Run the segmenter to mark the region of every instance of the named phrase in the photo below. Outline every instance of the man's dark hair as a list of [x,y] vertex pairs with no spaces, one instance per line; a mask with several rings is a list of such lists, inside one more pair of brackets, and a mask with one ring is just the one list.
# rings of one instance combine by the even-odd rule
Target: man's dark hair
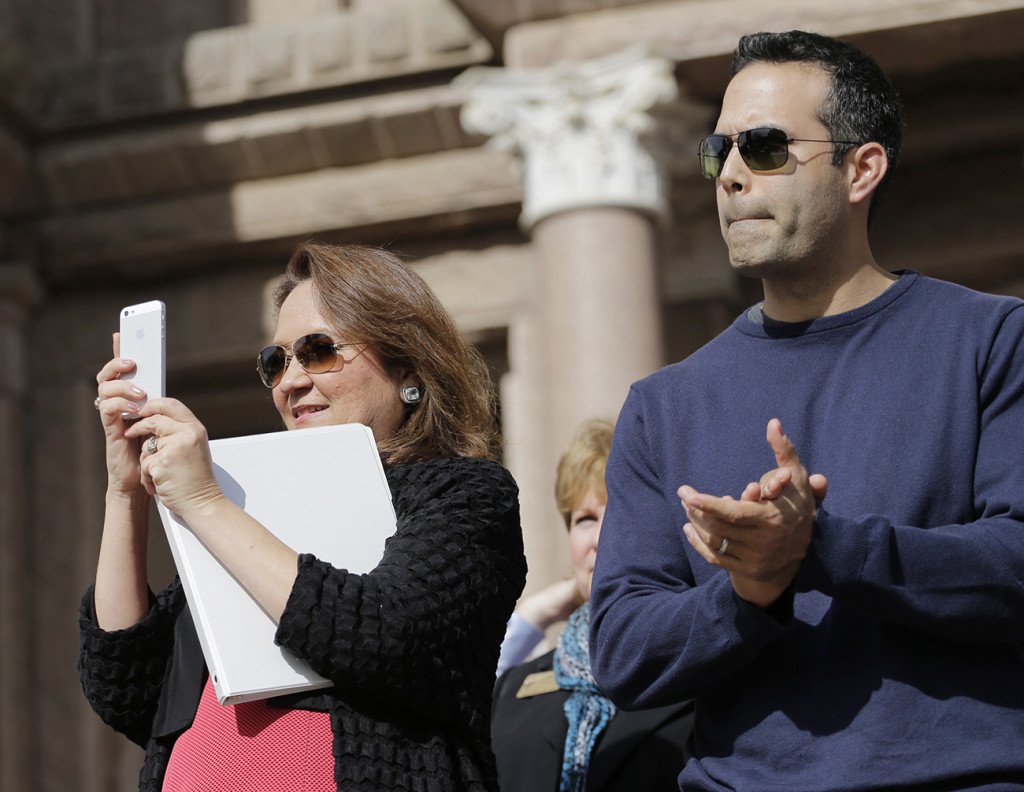
[[[840,40],[814,33],[796,30],[782,33],[763,32],[746,35],[740,39],[731,64],[731,76],[754,62],[814,64],[827,72],[832,80],[829,94],[816,115],[834,140],[878,142],[885,148],[889,158],[889,169],[873,194],[869,208],[868,223],[872,221],[883,194],[888,186],[900,155],[903,127],[902,106],[894,87],[874,59],[854,46]],[[835,146],[832,161],[838,167],[851,146]]]

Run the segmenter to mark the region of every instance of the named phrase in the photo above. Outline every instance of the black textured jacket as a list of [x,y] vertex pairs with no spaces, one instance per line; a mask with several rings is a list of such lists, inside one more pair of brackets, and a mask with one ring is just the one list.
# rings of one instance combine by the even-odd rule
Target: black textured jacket
[[[381,563],[368,574],[351,574],[308,555],[300,556],[296,580],[279,625],[275,641],[305,660],[335,687],[312,694],[270,699],[269,704],[330,712],[336,784],[343,790],[412,790],[428,792],[497,790],[489,726],[494,672],[505,625],[526,580],[516,485],[507,471],[487,459],[437,459],[392,467],[386,471],[397,516],[397,531],[387,543]],[[146,761],[139,780],[142,792],[160,791],[173,742],[193,721],[207,673],[178,579],[155,598],[148,616],[127,630],[104,632],[95,623],[91,588],[82,602],[80,676],[87,698],[106,723],[146,749]]]

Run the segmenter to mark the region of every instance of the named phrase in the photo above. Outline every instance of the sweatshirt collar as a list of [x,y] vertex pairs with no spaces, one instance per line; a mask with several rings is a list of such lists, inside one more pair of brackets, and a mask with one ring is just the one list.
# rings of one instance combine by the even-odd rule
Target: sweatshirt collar
[[748,309],[735,320],[733,326],[746,335],[762,338],[794,338],[830,330],[859,322],[883,310],[900,298],[914,283],[919,277],[918,273],[910,270],[896,270],[898,279],[876,298],[850,311],[798,322],[785,322],[771,319],[763,314],[763,303],[759,303]]

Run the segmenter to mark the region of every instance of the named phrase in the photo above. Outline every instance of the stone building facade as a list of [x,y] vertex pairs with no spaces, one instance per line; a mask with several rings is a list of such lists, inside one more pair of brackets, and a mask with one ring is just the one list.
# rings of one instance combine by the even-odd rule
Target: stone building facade
[[[0,608],[0,790],[109,792],[135,788],[140,752],[98,722],[80,696],[76,672],[78,597],[92,579],[103,503],[102,436],[91,403],[119,306],[160,297],[168,304],[169,392],[190,404],[217,437],[276,429],[268,393],[256,381],[252,358],[267,336],[266,291],[295,243],[307,239],[380,243],[412,260],[488,359],[499,389],[505,462],[520,482],[532,589],[568,571],[551,491],[554,462],[577,421],[592,415],[615,416],[630,382],[700,346],[758,297],[756,285],[733,277],[719,236],[712,191],[696,172],[696,142],[713,121],[737,36],[753,30],[803,28],[845,37],[876,55],[905,98],[908,122],[905,157],[872,234],[882,266],[917,270],[986,290],[1024,296],[1024,1],[999,0],[868,0],[850,5],[807,0],[296,0],[3,0],[0,8]],[[152,577],[164,581],[172,570],[156,530]]]

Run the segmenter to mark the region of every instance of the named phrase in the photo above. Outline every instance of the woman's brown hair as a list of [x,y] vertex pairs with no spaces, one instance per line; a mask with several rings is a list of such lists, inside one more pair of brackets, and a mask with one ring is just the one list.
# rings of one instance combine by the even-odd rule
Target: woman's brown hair
[[605,472],[615,426],[611,421],[601,418],[590,418],[580,425],[569,445],[560,457],[557,468],[555,487],[556,503],[568,528],[572,512],[590,490],[606,501]]
[[388,374],[404,371],[420,383],[421,401],[406,407],[403,421],[392,438],[378,438],[378,448],[385,464],[397,464],[433,458],[461,456],[493,458],[496,438],[493,385],[484,362],[478,351],[464,338],[443,306],[422,278],[396,256],[380,248],[356,245],[340,246],[306,243],[295,249],[273,299],[277,310],[297,285],[311,280],[317,307],[346,343],[369,345]]

